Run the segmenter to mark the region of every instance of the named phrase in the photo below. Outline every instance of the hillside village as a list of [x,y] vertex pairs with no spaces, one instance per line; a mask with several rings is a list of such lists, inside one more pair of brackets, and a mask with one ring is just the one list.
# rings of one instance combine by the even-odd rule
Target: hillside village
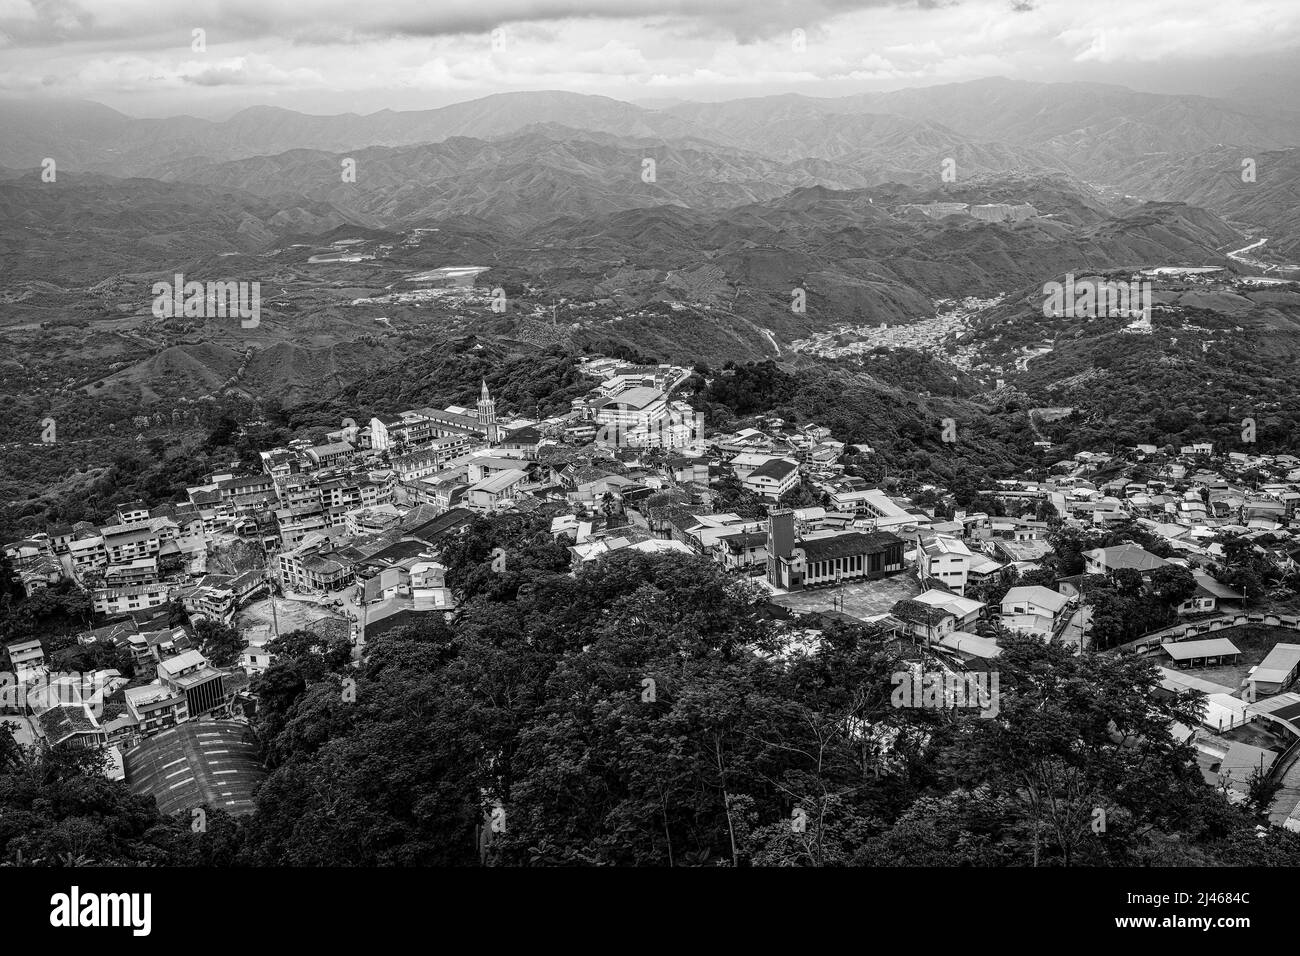
[[[448,585],[444,549],[483,517],[520,515],[541,521],[567,549],[573,570],[625,550],[703,557],[750,586],[765,615],[814,642],[831,621],[866,624],[880,639],[907,644],[918,667],[957,676],[996,671],[1001,641],[1013,633],[1059,640],[1086,653],[1138,654],[1158,662],[1165,691],[1206,693],[1202,724],[1175,729],[1195,746],[1207,783],[1244,800],[1256,770],[1284,781],[1271,811],[1273,822],[1300,830],[1300,693],[1291,690],[1300,667],[1300,613],[1277,583],[1300,571],[1300,457],[1216,451],[1208,444],[1163,449],[1142,444],[1115,455],[1085,451],[1045,467],[1046,478],[1004,479],[979,492],[980,509],[957,507],[948,490],[929,485],[875,487],[853,472],[873,449],[839,443],[827,428],[760,417],[733,431],[712,433],[680,393],[692,370],[595,356],[579,366],[591,389],[562,414],[540,420],[497,405],[484,382],[476,407],[404,408],[363,423],[346,420],[322,442],[298,441],[260,451],[261,471],[216,471],[178,502],[121,504],[110,524],[58,526],[2,546],[15,582],[30,597],[45,589],[74,589],[87,595],[91,611],[74,645],[122,665],[96,669],[88,692],[48,693],[61,676],[49,639],[10,640],[5,650],[13,680],[0,710],[23,743],[103,747],[131,787],[177,809],[200,799],[225,772],[221,803],[233,813],[248,811],[260,773],[240,728],[259,705],[255,679],[274,663],[273,643],[293,633],[324,650],[344,645],[359,663],[369,640],[426,616],[455,618],[458,594]],[[192,770],[185,790],[154,771],[173,752]],[[224,741],[221,758],[184,742],[206,732]]]

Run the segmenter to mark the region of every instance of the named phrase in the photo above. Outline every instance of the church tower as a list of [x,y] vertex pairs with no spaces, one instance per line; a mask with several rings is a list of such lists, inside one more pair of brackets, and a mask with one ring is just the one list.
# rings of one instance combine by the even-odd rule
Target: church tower
[[496,444],[500,438],[498,426],[496,422],[495,403],[490,396],[485,379],[482,379],[481,392],[477,407],[479,424],[486,430],[489,444]]

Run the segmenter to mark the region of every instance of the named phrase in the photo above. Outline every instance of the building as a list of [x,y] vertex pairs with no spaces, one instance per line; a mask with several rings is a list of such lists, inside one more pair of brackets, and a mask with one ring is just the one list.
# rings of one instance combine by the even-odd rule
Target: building
[[1105,574],[1109,572],[1124,569],[1136,570],[1143,574],[1147,574],[1156,569],[1169,566],[1168,562],[1133,543],[1127,543],[1107,548],[1098,548],[1083,552],[1086,564],[1086,574]]
[[138,559],[156,557],[161,547],[161,537],[150,521],[141,524],[109,526],[100,529],[104,552],[108,565],[126,565]]
[[919,524],[924,520],[910,513],[890,499],[884,492],[878,489],[864,489],[853,491],[839,492],[831,496],[833,507],[838,511],[853,513],[858,517],[864,519],[877,530],[881,530]]
[[[616,396],[598,398],[588,406],[590,417],[595,420],[597,443],[608,446],[669,447],[674,445],[669,419],[668,396],[663,392],[653,387],[635,386],[619,392]],[[690,441],[682,441],[680,445],[687,445]]]
[[790,459],[774,458],[753,469],[741,480],[742,488],[753,493],[773,500],[777,500],[799,485],[799,465]]
[[254,806],[252,794],[265,776],[249,726],[240,722],[205,720],[188,722],[161,732],[124,754],[125,779],[132,793],[155,797],[160,813],[169,815],[205,806],[217,807],[236,815],[252,812]]
[[471,485],[465,493],[465,502],[468,507],[477,511],[490,512],[503,508],[509,504],[522,493],[527,493],[520,487],[528,477],[527,471],[519,468],[512,468],[496,472]]
[[904,569],[903,540],[889,532],[856,532],[822,533],[806,537],[797,537],[794,512],[785,510],[773,513],[769,519],[768,538],[768,579],[773,586],[785,590],[797,590],[813,586],[856,580],[869,580],[893,574]]
[[354,561],[335,549],[335,545],[331,538],[321,535],[308,535],[300,545],[291,551],[279,555],[280,582],[284,588],[304,592],[318,591],[323,592],[339,590],[352,583]]
[[169,585],[156,583],[116,588],[100,588],[92,592],[92,606],[95,612],[103,615],[114,616],[133,612],[163,605],[168,601]]
[[955,630],[962,631],[974,627],[978,620],[985,605],[979,601],[936,588],[924,592],[910,600],[945,611],[953,616]]
[[192,717],[225,710],[229,703],[224,684],[224,673],[209,665],[206,659],[199,651],[191,650],[157,664],[157,672],[161,683],[173,692],[183,695],[188,713]]
[[1008,590],[1001,603],[1001,622],[1008,629],[1048,636],[1055,634],[1068,618],[1066,610],[1071,600],[1065,595],[1039,585],[1014,587]]
[[1297,674],[1300,670],[1300,644],[1279,643],[1274,646],[1260,663],[1251,669],[1244,683],[1248,693],[1248,699],[1255,700],[1284,692],[1296,678]]
[[1176,608],[1178,614],[1212,613],[1217,610],[1220,601],[1241,601],[1241,594],[1222,584],[1209,575],[1199,571],[1192,571],[1197,586],[1194,594]]
[[927,642],[941,641],[956,631],[956,618],[950,611],[913,599],[904,599],[895,603],[889,613],[899,622],[905,631],[919,640]]
[[145,737],[173,727],[189,718],[185,695],[159,682],[148,685],[128,688],[124,692],[127,710],[136,721],[138,733]]
[[495,402],[490,396],[488,387],[484,378],[481,383],[481,392],[477,407],[478,423],[485,432],[488,445],[496,445],[500,439],[500,430],[496,420]]
[[718,537],[714,545],[715,553],[723,567],[728,570],[749,570],[755,568],[762,569],[766,567],[768,555],[767,548],[768,534],[764,531],[732,531]]
[[1179,668],[1216,666],[1235,663],[1241,653],[1230,640],[1223,638],[1163,643],[1160,648],[1173,662]]
[[343,464],[355,454],[357,450],[348,442],[338,442],[309,448],[305,454],[312,467],[318,469],[327,468]]
[[960,539],[944,535],[925,536],[918,542],[917,557],[917,569],[923,585],[929,579],[937,580],[953,592],[960,595],[964,594],[968,583],[973,557],[972,553]]

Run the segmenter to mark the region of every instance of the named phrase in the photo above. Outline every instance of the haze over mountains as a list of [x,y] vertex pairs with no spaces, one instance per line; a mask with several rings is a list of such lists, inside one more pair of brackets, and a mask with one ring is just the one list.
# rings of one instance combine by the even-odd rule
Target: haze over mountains
[[778,160],[825,159],[860,168],[887,154],[954,156],[967,149],[977,168],[983,158],[991,169],[1030,168],[1048,162],[1089,177],[1117,171],[1134,158],[1162,154],[1177,158],[1219,146],[1242,146],[1263,150],[1294,146],[1300,137],[1300,112],[1264,107],[1249,113],[1233,102],[1203,97],[1143,93],[1116,86],[1085,83],[1046,84],[993,78],[971,82],[836,98],[785,95],[709,103],[682,103],[655,110],[614,99],[555,91],[499,94],[432,110],[315,116],[272,107],[249,108],[222,122],[185,117],[138,119],[86,102],[24,104],[0,101],[0,119],[8,134],[0,147],[0,165],[22,168],[38,164],[45,156],[62,155],[66,167],[124,175],[156,175],[178,158],[197,157],[217,162],[302,149],[334,151],[440,142],[457,137],[491,139],[513,134],[529,126],[551,124],[620,137],[663,141],[694,140],[740,149]]
[[[616,343],[673,359],[788,356],[788,344],[842,325],[906,325],[935,315],[935,300],[1001,296],[1062,274],[1175,265],[1266,271],[1293,265],[1300,242],[1300,113],[1203,97],[1161,95],[1090,83],[1043,84],[996,79],[831,99],[786,95],[648,108],[610,98],[558,92],[500,94],[433,110],[316,116],[270,107],[250,108],[220,123],[188,117],[139,120],[88,102],[0,103],[0,250],[8,265],[0,293],[10,327],[33,328],[52,319],[137,324],[131,346],[158,344],[96,387],[139,389],[141,395],[204,394],[227,387],[238,368],[240,388],[266,393],[280,376],[295,395],[315,381],[339,388],[368,370],[334,346],[436,322],[520,340],[557,335],[532,326],[526,309],[567,301],[565,342]],[[177,273],[256,280],[264,284],[266,320],[259,329],[233,332],[210,323],[148,330],[151,282]],[[492,267],[479,284],[509,286],[524,302],[502,321],[442,304],[386,300],[415,271],[465,263]],[[364,241],[353,264],[310,264],[309,258],[342,238]],[[39,166],[48,157],[57,162],[57,181],[43,182]],[[795,287],[807,291],[806,311],[789,307]]]

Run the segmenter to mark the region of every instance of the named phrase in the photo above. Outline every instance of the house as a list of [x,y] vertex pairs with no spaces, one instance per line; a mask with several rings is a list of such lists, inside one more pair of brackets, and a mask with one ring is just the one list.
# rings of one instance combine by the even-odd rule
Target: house
[[1209,613],[1217,610],[1221,600],[1240,601],[1243,595],[1222,584],[1206,573],[1199,571],[1192,571],[1197,586],[1194,594],[1178,606],[1177,613],[1182,614]]
[[973,552],[971,558],[967,573],[967,585],[971,586],[986,583],[1002,573],[1005,566],[983,553]]
[[1244,683],[1247,689],[1248,699],[1254,700],[1281,693],[1294,681],[1300,669],[1300,644],[1279,643],[1274,646],[1260,663],[1251,669]]
[[668,458],[664,463],[664,467],[675,482],[679,484],[687,484],[691,482],[698,482],[707,486],[709,474],[709,464],[706,458],[698,457],[694,458],[679,455]]
[[994,555],[1005,564],[1012,564],[1020,571],[1037,568],[1039,564],[1053,549],[1047,541],[1033,540],[1016,541],[1000,538],[993,538]]
[[1001,619],[1004,626],[1012,630],[1018,630],[1045,636],[1052,636],[1067,619],[1066,610],[1071,601],[1067,596],[1040,585],[1014,587],[1008,590],[1001,603]]
[[965,630],[974,626],[979,619],[984,603],[937,588],[923,592],[911,600],[949,612],[954,617],[956,630]]
[[1105,574],[1109,572],[1124,569],[1136,570],[1145,575],[1156,569],[1170,566],[1167,561],[1147,551],[1137,544],[1127,543],[1106,548],[1098,548],[1083,552],[1086,564],[1086,574]]
[[25,674],[39,669],[45,665],[45,657],[43,648],[39,640],[33,639],[13,643],[6,646],[10,664],[20,682],[25,680]]
[[1179,668],[1216,666],[1235,663],[1241,653],[1230,640],[1223,638],[1163,643],[1160,648]]
[[768,535],[766,531],[732,531],[719,536],[714,546],[716,556],[726,570],[748,570],[754,568],[765,568],[768,556],[767,545]]
[[241,652],[238,662],[238,666],[251,676],[266,671],[274,661],[274,655],[263,647],[250,645]]
[[797,462],[784,458],[775,458],[759,466],[749,473],[741,482],[743,488],[752,493],[774,500],[778,500],[789,491],[799,485],[799,468]]
[[501,448],[505,453],[515,455],[527,459],[535,459],[542,439],[541,433],[537,428],[530,426],[524,426],[506,431],[501,443]]
[[[990,660],[1001,654],[1001,649],[994,640],[962,631],[955,631],[939,638],[938,645],[956,653],[960,659],[965,661],[978,660]],[[974,666],[967,663],[968,668]]]
[[957,630],[955,616],[949,611],[912,599],[904,599],[895,603],[890,612],[893,617],[900,622],[906,632],[923,641],[940,641]]

